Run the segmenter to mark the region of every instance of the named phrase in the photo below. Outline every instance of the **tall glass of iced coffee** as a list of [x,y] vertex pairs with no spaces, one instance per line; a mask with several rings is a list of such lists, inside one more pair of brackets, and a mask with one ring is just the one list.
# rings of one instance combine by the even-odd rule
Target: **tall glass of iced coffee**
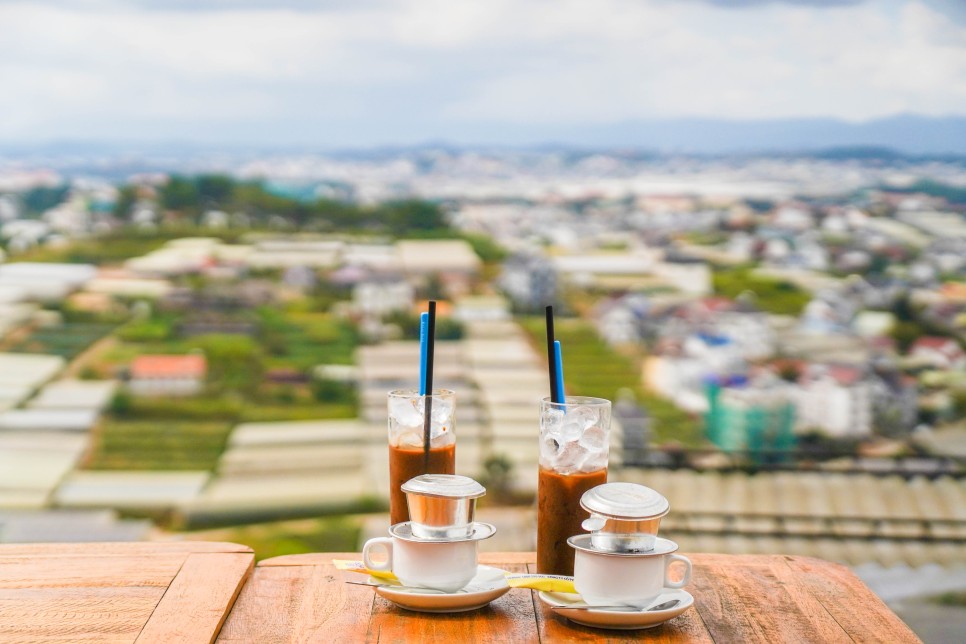
[[414,477],[424,474],[455,474],[455,408],[456,400],[454,391],[436,388],[431,396],[428,452],[425,440],[426,396],[420,396],[417,390],[392,390],[388,395],[388,430],[390,497],[390,519],[392,525],[410,520],[405,493],[401,489],[402,484]]
[[538,486],[537,572],[548,574],[573,575],[574,550],[567,545],[568,537],[586,533],[581,524],[590,514],[580,506],[580,499],[584,492],[607,481],[611,401],[599,398],[568,396],[564,403],[554,403],[548,397],[542,400],[540,406],[540,460]]

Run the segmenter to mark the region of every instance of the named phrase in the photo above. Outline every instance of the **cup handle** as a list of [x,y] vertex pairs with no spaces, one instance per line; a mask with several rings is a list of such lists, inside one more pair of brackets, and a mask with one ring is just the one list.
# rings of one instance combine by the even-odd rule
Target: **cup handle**
[[[368,569],[378,571],[391,571],[393,560],[393,543],[391,538],[383,537],[369,539],[365,544],[362,551],[363,561]],[[373,562],[370,557],[370,549],[375,546],[383,546],[387,554],[386,562],[380,563]]]
[[[665,588],[678,589],[682,588],[690,582],[692,570],[692,564],[688,558],[677,554],[670,554],[665,559],[665,565],[664,584]],[[685,564],[685,572],[683,577],[680,581],[674,582],[669,580],[668,575],[671,565],[675,562],[681,562]]]

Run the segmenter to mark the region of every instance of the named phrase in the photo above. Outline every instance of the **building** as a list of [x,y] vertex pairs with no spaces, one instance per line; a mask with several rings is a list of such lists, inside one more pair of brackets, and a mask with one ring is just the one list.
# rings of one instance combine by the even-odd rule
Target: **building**
[[727,384],[717,379],[709,379],[706,385],[708,401],[708,412],[705,416],[707,437],[725,452],[748,452],[755,462],[773,462],[782,457],[776,453],[790,451],[795,446],[795,407],[791,400],[788,387],[773,381],[748,384],[743,378]]
[[356,284],[353,290],[353,300],[354,308],[364,315],[381,317],[395,311],[408,311],[412,307],[414,299],[414,289],[409,283],[403,280],[387,278],[388,279],[370,279]]
[[873,389],[862,368],[837,364],[813,364],[808,366],[799,379],[798,386],[791,391],[797,412],[797,427],[799,431],[817,430],[835,438],[854,438],[866,436],[872,432],[873,411],[872,407]]
[[918,419],[918,399],[919,393],[916,379],[903,374],[896,370],[876,368],[871,377],[873,420],[878,433],[889,436],[903,436],[914,428]]
[[646,316],[650,305],[645,295],[630,295],[602,301],[596,306],[593,315],[596,328],[603,339],[608,343],[614,345],[637,343],[642,339],[643,320]]
[[403,273],[414,276],[425,276],[436,274],[470,277],[479,273],[482,263],[470,245],[465,240],[402,240],[395,243],[398,257]]
[[552,263],[543,257],[524,255],[516,255],[505,262],[499,282],[500,287],[512,302],[515,310],[528,312],[542,310],[543,307],[556,301],[557,289],[557,275]]
[[954,339],[934,336],[926,336],[916,340],[910,349],[909,354],[912,358],[939,369],[959,369],[966,368],[966,354]]
[[133,394],[148,396],[189,396],[201,393],[207,373],[207,365],[205,357],[199,354],[189,354],[187,355],[143,355],[135,358],[130,367],[130,379],[127,386]]
[[651,418],[644,407],[638,404],[630,392],[622,392],[613,406],[613,417],[622,429],[623,465],[628,466],[643,465],[648,463],[648,459],[652,437]]

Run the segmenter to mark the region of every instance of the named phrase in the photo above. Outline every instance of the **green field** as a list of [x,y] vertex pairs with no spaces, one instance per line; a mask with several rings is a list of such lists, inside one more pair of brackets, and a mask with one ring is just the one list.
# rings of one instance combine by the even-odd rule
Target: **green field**
[[361,520],[350,516],[336,517],[263,523],[237,527],[184,533],[185,537],[192,540],[223,541],[246,544],[255,551],[256,561],[284,555],[318,552],[356,552],[361,548]]
[[754,293],[755,303],[760,309],[769,313],[784,315],[799,315],[811,299],[811,295],[790,282],[765,277],[755,276],[750,268],[736,268],[732,269],[716,269],[713,275],[713,286],[716,294],[729,298],[734,299],[746,292]]
[[163,419],[151,420],[126,420],[106,419],[96,433],[92,452],[87,464],[88,469],[111,470],[213,470],[224,448],[232,425],[226,422],[177,421]]
[[48,327],[41,327],[32,331],[29,336],[10,348],[11,352],[26,353],[37,353],[58,355],[68,360],[72,359],[95,342],[108,334],[114,329],[114,325],[86,323],[66,323],[60,325]]
[[260,340],[267,355],[267,367],[272,368],[292,368],[303,372],[318,364],[352,364],[354,350],[358,343],[352,326],[325,313],[286,311],[266,307],[258,310],[258,318],[261,329]]
[[[632,359],[617,353],[600,338],[590,323],[582,320],[560,319],[555,322],[555,337],[561,341],[567,394],[601,397],[614,401],[622,389],[630,390],[652,418],[655,439],[659,441],[676,441],[686,446],[699,446],[704,440],[701,422],[679,409],[669,401],[643,389],[639,369]],[[542,318],[531,317],[520,320],[524,327],[530,334],[537,346],[544,346],[546,339],[544,322]]]

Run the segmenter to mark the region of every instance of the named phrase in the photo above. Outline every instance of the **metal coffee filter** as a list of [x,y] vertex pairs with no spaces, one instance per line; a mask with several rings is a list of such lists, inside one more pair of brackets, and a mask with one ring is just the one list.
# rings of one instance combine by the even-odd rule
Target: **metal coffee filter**
[[469,536],[473,528],[476,500],[487,492],[480,483],[468,477],[456,475],[434,474],[426,474],[411,479],[402,485],[401,489],[406,495],[412,527],[413,537],[427,539],[462,539]]
[[666,498],[655,490],[639,484],[617,482],[603,484],[587,491],[581,498],[580,505],[592,515],[581,526],[591,532],[590,539],[594,548],[608,552],[644,552],[653,550],[661,518],[667,514],[670,506]]

